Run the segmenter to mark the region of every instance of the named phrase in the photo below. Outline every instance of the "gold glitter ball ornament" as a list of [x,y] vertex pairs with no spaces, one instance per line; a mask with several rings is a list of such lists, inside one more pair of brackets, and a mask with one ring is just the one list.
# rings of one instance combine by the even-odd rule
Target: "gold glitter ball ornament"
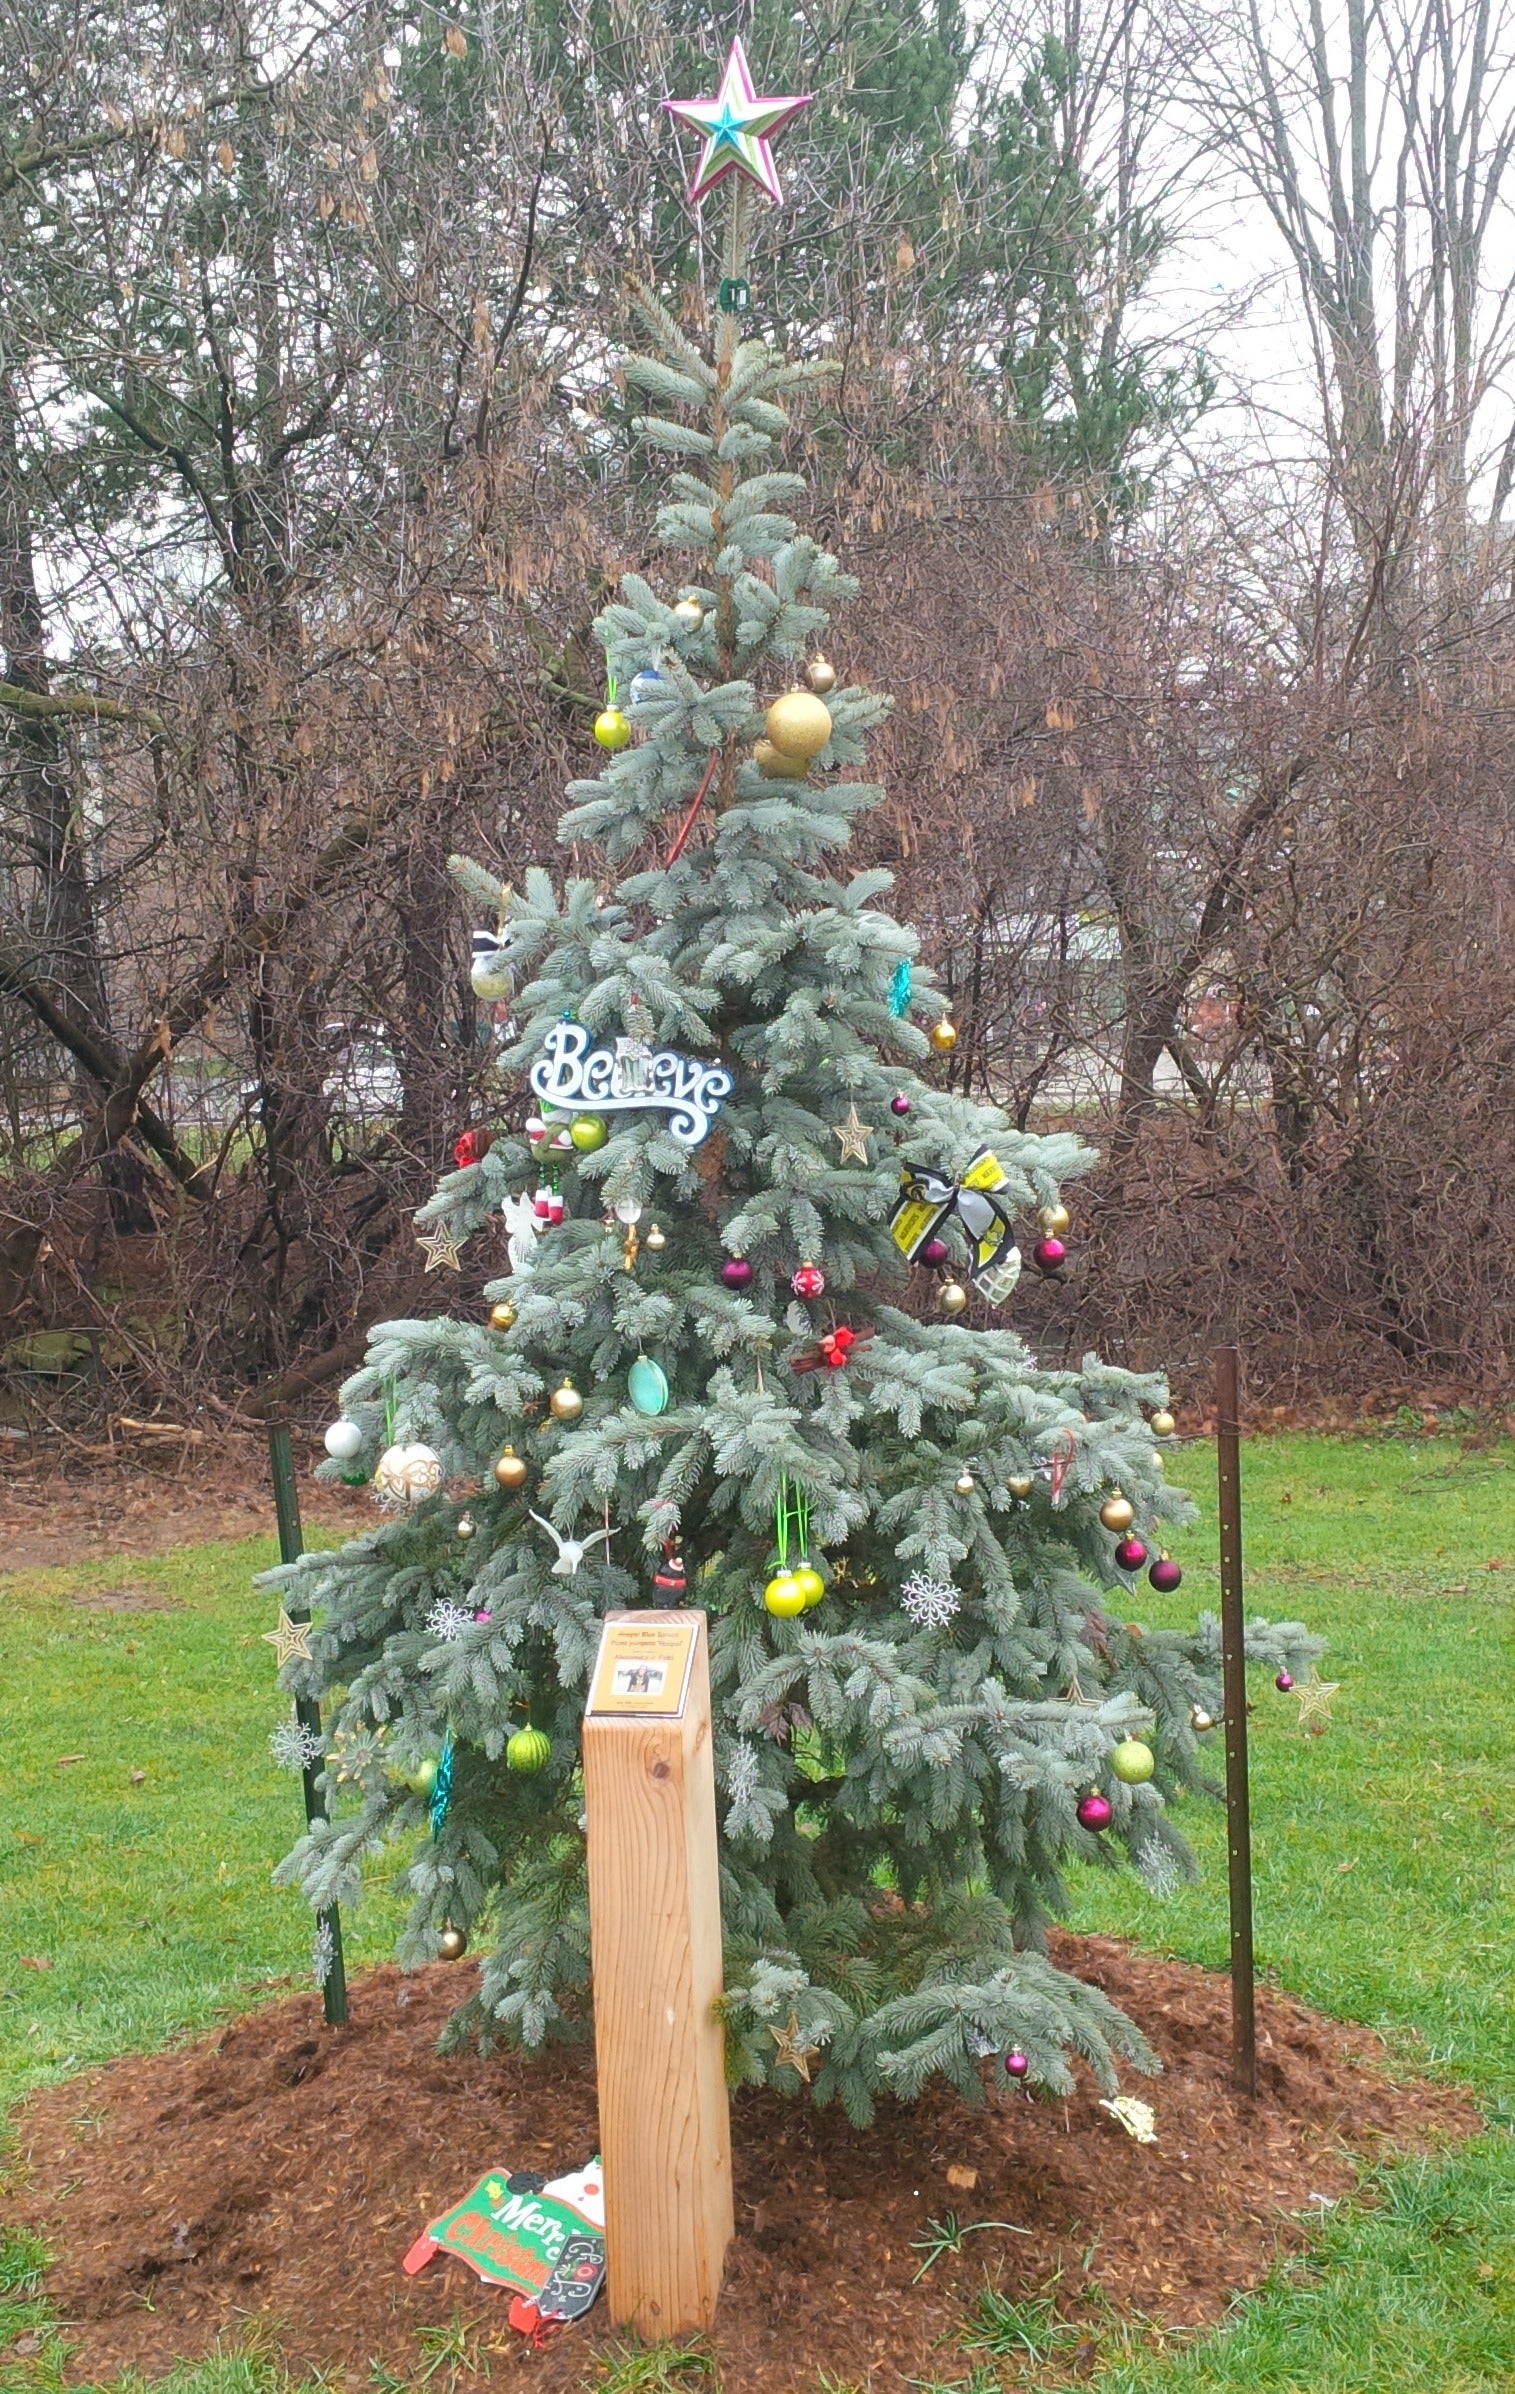
[[513,1302],[507,1299],[498,1302],[492,1306],[489,1317],[490,1325],[498,1331],[507,1331],[513,1327],[517,1318],[517,1312]]
[[1034,1475],[1027,1473],[1010,1475],[1007,1480],[1007,1490],[1011,1497],[1022,1502],[1029,1500],[1034,1491],[1035,1485]]
[[754,746],[754,760],[765,778],[802,780],[808,777],[810,759],[806,756],[793,757],[782,754],[768,739],[759,739]]
[[956,1492],[963,1496],[974,1492],[976,1483],[971,1472],[964,1470],[956,1479],[954,1484]]
[[772,703],[765,714],[765,729],[768,741],[780,755],[807,761],[824,749],[832,735],[832,716],[821,698],[806,690],[792,690]]
[[930,1045],[940,1054],[951,1054],[957,1043],[959,1033],[949,1017],[945,1015],[928,1031]]
[[672,609],[674,620],[682,632],[693,633],[700,629],[704,621],[704,609],[694,597],[686,596],[676,602]]
[[576,1421],[582,1413],[584,1406],[584,1399],[570,1378],[565,1376],[563,1383],[554,1391],[550,1400],[550,1411],[556,1420],[566,1423]]
[[649,1251],[656,1253],[665,1250],[668,1238],[655,1221],[647,1233],[645,1244]]

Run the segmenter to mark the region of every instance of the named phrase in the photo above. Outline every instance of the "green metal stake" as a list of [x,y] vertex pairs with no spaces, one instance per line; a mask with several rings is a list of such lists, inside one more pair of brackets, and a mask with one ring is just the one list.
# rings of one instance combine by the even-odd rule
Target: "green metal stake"
[[1234,1346],[1214,1350],[1218,1467],[1222,1647],[1227,1798],[1232,2009],[1232,2086],[1249,2098],[1257,2095],[1257,2061],[1254,1999],[1254,1949],[1239,1434],[1239,1354]]
[[[286,1424],[270,1425],[268,1436],[281,1559],[290,1564],[303,1554],[303,1539],[290,1433]],[[330,1940],[330,1965],[321,1990],[327,2024],[343,2025],[349,2017],[339,1908],[334,1905],[318,1914],[318,1924]],[[307,1824],[326,1817],[325,1801],[317,1785],[320,1764],[305,1769],[302,1773]],[[295,1698],[298,1723],[319,1737],[322,1728],[319,1705],[309,1698]],[[308,1613],[290,1612],[291,1620],[309,1619]]]

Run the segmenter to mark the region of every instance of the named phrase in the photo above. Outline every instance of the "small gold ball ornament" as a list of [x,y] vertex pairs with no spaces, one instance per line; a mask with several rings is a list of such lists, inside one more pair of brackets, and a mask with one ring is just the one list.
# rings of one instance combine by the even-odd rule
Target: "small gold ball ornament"
[[460,1539],[465,1540],[471,1539],[475,1533],[475,1525],[470,1515],[465,1512],[458,1517],[455,1526],[455,1533]]
[[976,1484],[972,1473],[965,1469],[956,1479],[954,1484],[956,1492],[961,1495],[966,1495],[974,1492]]
[[1027,1473],[1009,1475],[1007,1482],[1007,1490],[1010,1496],[1020,1502],[1028,1501],[1034,1492],[1035,1482],[1034,1475]]
[[704,610],[699,601],[687,595],[677,600],[672,609],[673,619],[682,632],[691,633],[698,631],[704,622]]
[[507,1444],[493,1466],[493,1473],[500,1487],[510,1491],[517,1490],[524,1486],[529,1475],[529,1466],[525,1460],[517,1456],[512,1446]]
[[1196,1735],[1203,1735],[1213,1730],[1216,1725],[1214,1718],[1203,1707],[1196,1704],[1191,1708],[1190,1717],[1191,1726]]
[[439,1940],[439,1958],[449,1963],[463,1959],[468,1949],[467,1937],[465,1932],[449,1923],[442,1929]]
[[1165,1472],[1165,1459],[1159,1450],[1153,1449],[1149,1457],[1149,1464],[1154,1473],[1161,1475]]
[[649,1229],[644,1243],[649,1251],[656,1253],[665,1250],[668,1238],[655,1221]]
[[838,676],[835,668],[824,655],[817,654],[808,664],[805,670],[805,680],[810,690],[824,699],[835,687]]
[[1059,1202],[1039,1208],[1037,1222],[1045,1235],[1061,1237],[1070,1227],[1071,1217],[1065,1205]]
[[1149,1425],[1154,1436],[1160,1438],[1170,1438],[1175,1434],[1177,1426],[1176,1419],[1172,1412],[1164,1408],[1151,1415]]
[[765,779],[806,779],[809,771],[809,757],[794,757],[783,755],[768,739],[759,739],[754,746],[754,759]]
[[968,1302],[967,1292],[959,1282],[949,1280],[943,1283],[938,1293],[938,1305],[940,1310],[950,1315],[956,1315],[964,1310]]
[[550,1411],[557,1420],[564,1423],[576,1421],[583,1412],[584,1399],[570,1378],[566,1376],[563,1382],[550,1398]]
[[1104,1527],[1113,1533],[1123,1534],[1130,1530],[1135,1518],[1135,1509],[1129,1500],[1117,1489],[1101,1505],[1099,1517]]
[[513,1327],[517,1319],[517,1312],[513,1302],[505,1298],[491,1307],[489,1318],[490,1326],[499,1331],[507,1331]]
[[770,705],[765,716],[765,730],[769,744],[783,756],[808,760],[824,749],[832,735],[832,716],[820,697],[806,690],[790,690]]
[[957,1029],[946,1014],[928,1031],[930,1045],[940,1054],[948,1054],[954,1050],[958,1039]]

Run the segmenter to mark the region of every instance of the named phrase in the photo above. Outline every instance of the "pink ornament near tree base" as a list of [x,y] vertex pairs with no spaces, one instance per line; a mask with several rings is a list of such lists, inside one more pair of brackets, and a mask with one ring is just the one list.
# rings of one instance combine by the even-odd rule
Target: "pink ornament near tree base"
[[1098,1791],[1091,1791],[1082,1798],[1077,1807],[1077,1819],[1086,1830],[1097,1832],[1107,1827],[1113,1816],[1113,1808],[1108,1798]]
[[1066,1261],[1067,1251],[1063,1241],[1053,1236],[1047,1236],[1040,1240],[1032,1250],[1032,1259],[1035,1267],[1045,1275],[1053,1275],[1061,1271]]
[[1291,1691],[1294,1685],[1293,1675],[1286,1670],[1282,1670],[1276,1675],[1275,1686],[1280,1692],[1287,1693]]
[[1004,2056],[1004,2068],[1007,2076],[1016,2080],[1024,2079],[1028,2075],[1030,2066],[1028,2058],[1018,2049],[1013,2049]]

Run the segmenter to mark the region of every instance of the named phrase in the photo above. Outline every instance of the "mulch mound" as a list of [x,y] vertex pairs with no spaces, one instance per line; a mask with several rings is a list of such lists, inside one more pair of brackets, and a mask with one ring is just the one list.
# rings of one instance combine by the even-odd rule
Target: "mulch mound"
[[[1058,2301],[1075,2314],[1090,2295],[1173,2324],[1210,2320],[1298,2236],[1316,2196],[1341,2197],[1357,2182],[1352,2155],[1467,2136],[1479,2118],[1457,2090],[1391,2077],[1378,2041],[1265,1990],[1258,1995],[1262,2099],[1250,2106],[1228,2092],[1229,1988],[1223,1978],[1096,1938],[1056,1938],[1056,1960],[1104,1989],[1146,2029],[1166,2075],[1130,2085],[1157,2110],[1158,2145],[1138,2145],[1098,2105],[1092,2084],[1064,2104],[1006,2090],[977,2112],[944,2091],[882,2112],[870,2132],[763,2091],[734,2102],[737,2229],[713,2339],[727,2394],[795,2394],[822,2370],[888,2387],[960,2362],[942,2348],[986,2271],[1011,2294],[1045,2287],[1056,2272]],[[492,2167],[572,2169],[597,2145],[592,2056],[578,2047],[545,2057],[438,2058],[434,2040],[462,1990],[462,1973],[439,1966],[413,1975],[382,1967],[354,1985],[350,2026],[328,2031],[313,1995],[283,1998],[212,2037],[63,2083],[34,2096],[18,2119],[26,2166],[11,2205],[57,2254],[46,2291],[74,2332],[72,2369],[91,2381],[130,2366],[154,2374],[260,2317],[275,2322],[286,2354],[365,2385],[375,2361],[400,2371],[417,2360],[416,2330],[464,2315],[496,2375],[554,2390],[576,2385],[609,2327],[603,2308],[538,2354],[505,2326],[506,2299],[445,2254],[412,2280],[399,2267],[413,2236]],[[913,2284],[922,2256],[912,2241],[950,2210],[962,2221],[1009,2221],[1029,2235],[984,2229]]]

